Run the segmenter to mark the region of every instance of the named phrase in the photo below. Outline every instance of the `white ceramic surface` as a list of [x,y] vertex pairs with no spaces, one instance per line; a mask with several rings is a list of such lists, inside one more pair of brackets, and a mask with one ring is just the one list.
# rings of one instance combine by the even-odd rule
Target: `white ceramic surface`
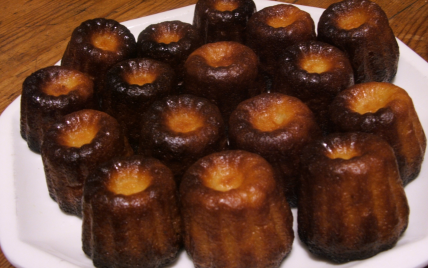
[[[18,98],[4,111],[0,119],[0,241],[3,252],[13,265],[19,267],[32,268],[41,267],[46,268],[93,267],[91,260],[86,257],[82,251],[80,238],[81,220],[76,217],[63,214],[55,202],[50,199],[47,189],[40,155],[31,152],[20,135],[19,129],[20,99]],[[406,190],[411,210],[409,227],[394,248],[366,260],[337,265],[314,258],[304,248],[296,235],[292,251],[281,267],[303,268],[312,267],[322,268],[327,267],[395,267],[399,268],[410,267],[421,267],[428,264],[428,195],[426,191],[428,187],[428,161],[424,162],[421,174],[418,178],[407,186]],[[413,100],[424,129],[428,131],[428,107],[425,103],[428,99],[428,63],[401,42],[399,42],[401,52],[398,73],[394,83],[408,91]],[[133,20],[124,23],[137,38],[140,31],[150,24],[168,20],[179,20],[192,23],[194,5],[183,8]],[[186,254],[182,252],[177,262],[171,266],[183,268],[194,267]],[[300,6],[298,7],[310,13],[316,24],[323,10],[311,7]],[[268,1],[256,1],[258,10],[279,3]],[[296,209],[292,211],[296,218]],[[293,228],[296,230],[296,221]]]

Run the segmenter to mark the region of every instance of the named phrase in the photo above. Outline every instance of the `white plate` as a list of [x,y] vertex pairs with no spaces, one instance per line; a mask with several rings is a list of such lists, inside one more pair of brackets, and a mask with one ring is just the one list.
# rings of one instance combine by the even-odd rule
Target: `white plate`
[[[1,162],[0,175],[0,240],[3,252],[11,263],[16,266],[30,268],[34,267],[53,268],[80,267],[93,267],[91,260],[85,256],[81,249],[81,220],[76,217],[63,214],[55,202],[50,199],[47,189],[40,155],[31,152],[19,133],[20,97],[6,109],[0,118],[0,158]],[[424,162],[421,175],[406,187],[411,210],[409,227],[394,248],[366,260],[337,265],[314,258],[304,248],[296,235],[292,251],[281,267],[303,268],[312,267],[381,267],[385,266],[401,268],[406,267],[421,267],[428,264],[428,197],[426,190],[428,186],[428,161]],[[398,73],[393,83],[407,90],[412,97],[424,129],[428,131],[428,89],[428,63],[401,42],[399,42],[401,52]],[[194,5],[174,10],[125,22],[135,36],[150,24],[168,20],[179,20],[192,23]],[[186,254],[182,252],[177,262],[171,266],[183,268],[194,267]],[[323,10],[311,7],[300,6],[298,7],[310,13],[316,24]],[[278,4],[278,2],[256,1],[258,10],[271,5]],[[296,218],[296,209],[292,211]],[[295,221],[293,230],[297,230]]]

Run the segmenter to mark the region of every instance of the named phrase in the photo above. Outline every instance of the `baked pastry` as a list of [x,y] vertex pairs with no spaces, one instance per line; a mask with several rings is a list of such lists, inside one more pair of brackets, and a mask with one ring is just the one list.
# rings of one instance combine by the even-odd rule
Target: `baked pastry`
[[150,58],[164,62],[170,65],[176,73],[178,82],[182,82],[184,69],[184,64],[188,56],[196,49],[202,45],[201,39],[197,30],[193,25],[179,21],[166,21],[159,23],[150,25],[139,34],[137,42],[137,46],[138,56],[142,58]]
[[160,160],[171,169],[178,184],[181,180],[182,176],[189,166],[205,155],[225,149],[227,144],[225,128],[219,109],[213,104],[206,99],[186,94],[176,96],[170,96],[154,103],[143,116],[139,152],[144,155],[154,157]]
[[318,39],[325,42],[333,45],[344,51],[349,58],[353,67],[356,83],[360,83],[372,81],[383,82],[391,82],[396,75],[399,57],[399,48],[385,12],[375,3],[368,0],[345,0],[331,5],[324,11],[320,18],[318,25]]
[[182,228],[180,215],[178,210],[177,189],[171,171],[156,159],[139,156],[116,158],[102,165],[89,175],[84,187],[82,236],[83,250],[93,261],[95,267],[116,267],[153,268],[162,267],[175,259],[182,245]]
[[256,54],[248,47],[237,42],[225,41],[223,42],[209,43],[195,50],[188,58],[185,64],[185,72],[184,83],[185,87],[184,92],[209,99],[211,101],[218,106],[222,114],[225,123],[227,123],[230,115],[240,102],[256,94],[254,88],[258,73],[258,60]]
[[223,41],[233,41],[243,43],[245,38],[245,33],[246,25],[249,19],[256,11],[256,6],[253,0],[198,0],[195,7],[193,22],[201,37],[204,44],[209,43]]
[[281,189],[277,184],[273,170],[270,164],[257,154],[237,150],[235,151],[225,151],[209,155],[199,160],[187,170],[180,187],[180,197],[182,217],[184,225],[184,238],[185,248],[192,259],[195,267],[262,267],[267,268],[278,267],[291,250],[294,234],[292,228],[293,217],[289,206]]
[[278,67],[271,92],[277,92],[296,97],[303,101],[313,112],[318,123],[324,133],[330,132],[331,126],[329,119],[328,109],[330,104],[338,93],[354,84],[354,79],[353,70],[348,58],[342,51],[337,48],[326,43],[315,41],[309,41],[295,44],[287,48],[278,63]]
[[370,82],[355,85],[339,93],[331,105],[330,110],[331,119],[335,126],[337,131],[358,131],[372,133],[378,135],[387,141],[393,148],[397,159],[403,184],[406,185],[411,181],[416,178],[420,171],[426,148],[426,137],[411,98],[404,89],[389,83],[383,82]]
[[299,159],[300,152],[304,146],[320,136],[321,132],[310,109],[302,102],[297,98],[278,93],[265,93],[242,102],[231,115],[229,123],[229,140],[231,148],[244,150],[259,154],[267,160],[273,167],[285,189],[285,194],[291,206],[296,206],[297,200],[297,187],[300,174],[299,169],[300,162]]
[[384,140],[377,136],[365,133],[335,133],[321,139],[307,146],[302,153],[302,167],[298,206],[298,232],[300,239],[313,254],[340,263],[368,258],[393,247],[408,225],[409,209],[405,193],[403,188],[393,150]]
[[298,42],[305,41],[315,40],[316,36],[314,22],[309,13],[299,9],[295,6],[287,4],[280,4],[267,7],[255,13],[248,22],[246,32],[246,45],[253,49],[258,56],[260,61],[262,71],[268,75],[272,79],[275,72],[277,61],[281,56],[284,50],[289,46]]
[[68,114],[57,121],[45,132],[44,138],[41,149],[41,154],[48,188],[51,198],[55,200],[63,212],[81,217],[82,216],[81,203],[84,182],[87,176],[100,164],[109,160],[114,157],[131,155],[132,151],[119,125],[115,119],[107,114],[96,110],[85,109]]
[[93,108],[94,104],[93,93],[93,82],[88,76],[76,70],[70,68],[57,66],[51,66],[40,69],[25,79],[22,88],[20,122],[20,131],[22,138],[26,140],[29,148],[36,153],[40,153],[40,147],[43,139],[43,135],[46,130],[51,124],[62,116],[75,111],[87,108]]
[[141,128],[142,122],[141,117],[154,101],[159,100],[165,97],[175,91],[176,83],[174,71],[169,65],[152,59],[144,58],[138,58],[123,61],[115,65],[107,72],[105,80],[106,80],[104,94],[102,101],[103,105],[103,110],[117,119],[119,123],[124,130],[132,147],[137,150],[140,139]]
[[91,76],[95,83],[95,95],[97,100],[99,99],[102,91],[103,81],[103,77],[108,70],[114,65],[119,62],[136,56],[136,40],[128,28],[114,20],[102,18],[96,18],[84,22],[73,31],[69,42],[67,46],[61,61],[61,65],[76,69]]

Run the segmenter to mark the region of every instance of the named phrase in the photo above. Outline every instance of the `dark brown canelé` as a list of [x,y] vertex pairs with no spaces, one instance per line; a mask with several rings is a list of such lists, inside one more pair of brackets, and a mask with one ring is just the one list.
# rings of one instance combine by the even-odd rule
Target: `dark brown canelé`
[[176,86],[175,74],[172,68],[167,64],[152,59],[144,58],[137,58],[124,61],[117,64],[106,73],[103,101],[103,110],[117,119],[119,123],[125,131],[131,145],[136,150],[137,150],[140,137],[142,120],[141,117],[154,101],[159,100],[174,92]]
[[136,56],[136,40],[128,28],[114,20],[101,18],[89,20],[84,22],[74,30],[62,58],[61,65],[76,69],[87,74],[93,78],[95,83],[95,95],[97,100],[101,94],[103,83],[103,77],[107,71],[114,65],[119,62]]
[[26,140],[29,148],[35,152],[40,153],[40,148],[43,138],[43,134],[51,124],[62,116],[75,111],[88,108],[93,108],[94,104],[93,93],[93,82],[88,76],[80,72],[66,67],[55,66],[51,66],[39,70],[27,77],[23,83],[21,100],[20,127],[21,136]]
[[142,128],[139,152],[144,155],[154,157],[160,160],[171,169],[178,184],[181,180],[182,176],[189,166],[205,155],[225,149],[227,145],[224,124],[220,112],[217,107],[206,99],[186,94],[176,96],[170,96],[160,101],[155,102],[142,118]]
[[296,97],[303,101],[313,112],[318,123],[324,133],[330,132],[331,126],[330,126],[328,110],[330,104],[338,93],[354,84],[354,79],[353,70],[349,60],[343,52],[337,48],[326,43],[315,41],[301,42],[287,48],[278,63],[278,68],[275,77],[272,92],[277,92]]
[[199,160],[187,170],[180,187],[180,197],[182,217],[184,225],[184,241],[186,250],[191,257],[195,267],[259,267],[270,268],[279,267],[282,261],[290,252],[294,238],[292,227],[293,217],[289,206],[274,176],[275,172],[267,161],[258,155],[244,151],[225,151],[209,155]]
[[384,140],[377,136],[365,133],[335,133],[321,139],[307,146],[302,153],[302,167],[298,206],[298,231],[300,239],[313,254],[340,263],[368,258],[393,247],[408,225],[409,209],[393,150]]
[[243,43],[245,39],[245,31],[248,20],[256,11],[256,6],[253,0],[200,0],[196,3],[193,22],[200,35],[204,44],[209,43],[223,41],[233,41]]
[[231,148],[246,150],[260,155],[266,159],[273,167],[284,187],[285,194],[291,206],[296,206],[297,201],[296,188],[298,184],[299,172],[299,158],[300,152],[304,146],[320,136],[321,132],[310,109],[302,102],[297,98],[278,93],[265,93],[242,102],[231,115],[229,123],[229,139]]
[[272,79],[275,72],[277,60],[287,47],[298,42],[305,41],[315,40],[316,36],[314,22],[310,14],[292,5],[283,4],[267,7],[255,13],[250,19],[247,25],[246,36],[246,45],[253,49],[258,56],[260,60],[261,67],[264,73],[267,73]]
[[81,206],[84,181],[90,172],[94,170],[98,165],[109,160],[114,157],[131,155],[132,151],[116,119],[103,112],[89,109],[86,109],[71,113],[61,118],[48,129],[45,134],[41,149],[41,154],[48,188],[51,198],[55,200],[63,212],[75,215],[81,217],[82,213]]
[[179,21],[166,21],[159,23],[150,25],[139,34],[137,42],[137,48],[138,56],[142,58],[150,58],[164,62],[170,65],[176,73],[178,82],[182,82],[184,69],[184,64],[189,55],[196,49],[202,45],[201,39],[196,29],[193,25]]
[[385,12],[375,3],[368,0],[345,0],[331,5],[324,11],[318,24],[318,37],[320,41],[329,43],[344,51],[350,59],[352,65],[354,70],[355,82],[359,83],[372,81],[383,82],[391,82],[396,75],[399,57],[399,48]]
[[175,259],[182,245],[182,228],[180,215],[178,209],[177,189],[171,171],[156,159],[139,156],[116,158],[103,164],[90,174],[84,186],[83,201],[83,213],[82,236],[83,250],[93,261],[95,267],[116,267],[155,268],[162,267]]
[[237,42],[225,41],[223,42],[209,43],[197,49],[190,55],[185,64],[185,79],[184,77],[185,93],[191,94],[207,98],[218,106],[222,114],[225,123],[227,123],[230,115],[240,102],[256,94],[254,88],[258,73],[258,60],[256,54],[248,47]]
[[330,115],[337,131],[358,131],[372,133],[378,135],[387,141],[392,147],[396,155],[399,168],[404,185],[416,178],[420,171],[426,148],[426,137],[411,98],[405,90],[392,84],[384,82],[370,82],[355,85],[339,93],[331,105],[330,110]]

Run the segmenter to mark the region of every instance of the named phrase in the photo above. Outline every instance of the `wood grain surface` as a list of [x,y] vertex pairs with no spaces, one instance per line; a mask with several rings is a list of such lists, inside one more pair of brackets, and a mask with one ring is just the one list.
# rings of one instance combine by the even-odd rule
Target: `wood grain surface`
[[[29,75],[39,69],[56,63],[62,55],[73,29],[85,20],[100,17],[114,19],[121,22],[193,4],[197,0],[165,0],[161,1],[153,0],[99,0],[95,1],[83,0],[63,0],[59,1],[49,0],[34,1],[30,0],[3,0],[1,5],[0,30],[0,114],[21,92],[21,86],[24,79]],[[428,57],[428,0],[373,0],[383,8],[389,18],[390,24],[396,36],[427,61]],[[326,8],[337,0],[294,0],[282,2]],[[0,268],[9,268],[13,267],[0,251]]]

